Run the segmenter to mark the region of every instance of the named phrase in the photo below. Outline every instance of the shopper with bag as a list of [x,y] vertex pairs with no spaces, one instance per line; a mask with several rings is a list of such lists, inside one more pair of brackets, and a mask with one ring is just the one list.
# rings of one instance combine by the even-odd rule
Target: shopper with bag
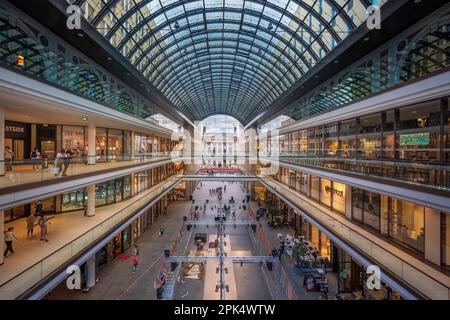
[[62,171],[62,167],[64,160],[65,156],[65,152],[63,148],[61,151],[57,153],[54,163],[54,168],[52,168],[52,171],[55,176],[58,176],[61,171]]
[[36,171],[38,171],[40,170],[39,167],[41,157],[41,153],[39,152],[38,148],[34,148],[30,154],[30,158],[32,163],[33,168],[32,169]]

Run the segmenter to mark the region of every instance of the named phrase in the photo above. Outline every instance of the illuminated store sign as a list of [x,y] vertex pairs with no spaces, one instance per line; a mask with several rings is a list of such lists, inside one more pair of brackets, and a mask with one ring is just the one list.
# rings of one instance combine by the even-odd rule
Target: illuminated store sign
[[329,186],[325,186],[325,191],[328,193],[332,192],[336,195],[340,197],[343,197],[343,190],[337,190]]
[[430,136],[429,132],[425,132],[425,133],[402,134],[400,136],[400,146],[407,146],[424,145],[428,145],[430,140]]

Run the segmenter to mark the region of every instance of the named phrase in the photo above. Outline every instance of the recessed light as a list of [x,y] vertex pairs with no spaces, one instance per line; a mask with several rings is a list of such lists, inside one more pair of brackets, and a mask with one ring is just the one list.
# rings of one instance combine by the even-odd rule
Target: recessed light
[[76,36],[83,37],[84,37],[84,34],[80,32],[76,34],[78,35]]
[[370,37],[367,37],[363,38],[363,41],[369,41],[370,39]]
[[339,60],[334,60],[335,65],[336,64],[339,63]]
[[414,0],[414,3],[417,4],[421,2],[423,0]]
[[113,59],[111,57],[107,57],[107,60],[110,61]]

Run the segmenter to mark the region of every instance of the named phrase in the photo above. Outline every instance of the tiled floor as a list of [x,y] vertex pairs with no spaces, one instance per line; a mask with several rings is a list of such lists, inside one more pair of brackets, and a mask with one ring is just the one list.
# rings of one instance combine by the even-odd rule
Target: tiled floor
[[[163,261],[163,251],[169,248],[166,246],[174,241],[182,223],[182,218],[189,209],[191,205],[189,201],[176,201],[169,204],[167,215],[159,216],[154,223],[141,236],[137,243],[139,250],[139,265],[137,270],[134,274],[130,272],[132,264],[131,259],[123,261],[116,259],[101,267],[98,276],[99,282],[87,293],[83,293],[79,291],[71,291],[66,288],[64,282],[60,285],[52,292],[48,295],[47,299],[82,299],[93,300],[104,299],[115,300],[122,299],[145,300],[152,300],[156,299],[156,292],[153,285],[160,268]],[[158,236],[159,227],[164,227],[165,231],[162,237]],[[131,249],[126,253],[131,254]]]
[[[224,299],[270,299],[270,295],[267,287],[264,281],[259,265],[251,263],[245,264],[241,267],[239,263],[227,263],[223,266],[228,270],[224,275],[224,280],[229,290],[224,293]],[[181,273],[180,281],[175,285],[174,299],[184,299],[188,300],[207,299],[220,299],[220,293],[214,290],[219,283],[219,273],[215,272],[219,262],[209,262],[206,267],[204,280],[185,279]],[[230,256],[249,256],[254,255],[253,248],[247,226],[238,226],[234,228],[227,226],[225,230],[225,252]],[[209,189],[224,186],[224,183],[216,182],[203,182],[202,187],[196,190],[194,194],[195,203],[203,208],[205,201],[209,200],[205,214],[201,208],[199,219],[201,221],[212,221],[217,212],[219,202],[216,195],[209,195]],[[236,220],[248,220],[248,217],[244,211],[238,208],[245,196],[239,183],[227,184],[227,189],[223,196],[222,206],[232,195],[235,200],[235,204],[230,204],[231,212],[236,211]],[[195,232],[207,233],[212,240],[216,239],[217,230],[211,226],[197,226]],[[215,254],[215,249],[209,249],[207,254]],[[198,292],[198,288],[203,288],[203,295]],[[201,281],[205,284],[200,285]]]
[[[130,273],[131,263],[130,259],[123,261],[117,259],[101,267],[98,277],[99,281],[87,294],[79,291],[68,291],[63,283],[47,297],[51,299],[156,299],[156,292],[153,285],[163,261],[163,251],[173,243],[182,224],[182,217],[188,215],[193,205],[187,201],[178,201],[170,204],[167,215],[159,217],[154,224],[143,233],[137,243],[139,247],[139,268],[135,274]],[[271,298],[269,289],[259,265],[255,263],[228,265],[228,272],[233,274],[225,280],[232,281],[235,294],[230,294],[229,298],[267,300]],[[186,300],[202,300],[208,286],[215,287],[217,274],[206,276],[201,280],[184,278],[183,272],[178,272],[179,280],[175,282],[173,299]],[[253,255],[257,254],[248,231],[245,226],[239,226],[235,229],[228,227],[226,231],[228,242],[228,255]],[[195,204],[203,206],[205,200],[210,199],[205,214],[201,209],[200,220],[212,221],[217,212],[217,197],[208,193],[209,188],[216,187],[224,184],[219,182],[203,182],[203,187],[194,192]],[[317,300],[320,293],[306,292],[302,285],[303,277],[294,273],[291,259],[285,255],[282,259],[282,264],[300,300]],[[177,247],[176,255],[187,254],[193,247],[193,235],[197,232],[206,232],[214,237],[217,231],[213,227],[197,226],[184,234],[181,242]],[[233,195],[236,201],[231,211],[236,210],[237,219],[246,220],[250,219],[246,211],[238,209],[245,195],[241,188],[241,184],[227,184],[227,191],[224,195],[224,201]],[[279,245],[276,236],[280,229],[272,230],[263,222],[265,234],[274,246]],[[330,297],[336,290],[336,276],[328,274]],[[165,234],[161,237],[157,236],[160,226],[165,226]],[[251,201],[252,208],[257,209],[257,203]],[[287,228],[283,233],[291,231]],[[284,298],[281,294],[277,298]]]

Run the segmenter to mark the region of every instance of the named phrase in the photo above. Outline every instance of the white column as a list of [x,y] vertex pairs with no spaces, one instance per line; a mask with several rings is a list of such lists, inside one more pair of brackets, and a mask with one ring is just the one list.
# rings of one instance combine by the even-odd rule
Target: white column
[[436,210],[429,208],[425,208],[425,259],[439,266],[441,262],[440,256],[441,248],[441,239],[440,216],[440,212]]
[[95,286],[95,282],[96,276],[95,277],[96,265],[96,260],[95,253],[93,256],[89,258],[86,262],[86,285],[89,289]]
[[0,176],[3,176],[5,172],[4,155],[4,151],[5,131],[5,115],[4,110],[1,106],[0,109]]
[[96,163],[96,129],[95,124],[89,122],[88,127],[88,159],[87,163],[93,165]]
[[87,200],[87,215],[88,217],[96,215],[95,214],[95,184],[87,186],[88,199]]
[[1,245],[0,246],[1,250],[0,255],[0,264],[3,264],[4,260],[4,255],[3,257],[4,249],[4,211],[0,211],[0,241]]

